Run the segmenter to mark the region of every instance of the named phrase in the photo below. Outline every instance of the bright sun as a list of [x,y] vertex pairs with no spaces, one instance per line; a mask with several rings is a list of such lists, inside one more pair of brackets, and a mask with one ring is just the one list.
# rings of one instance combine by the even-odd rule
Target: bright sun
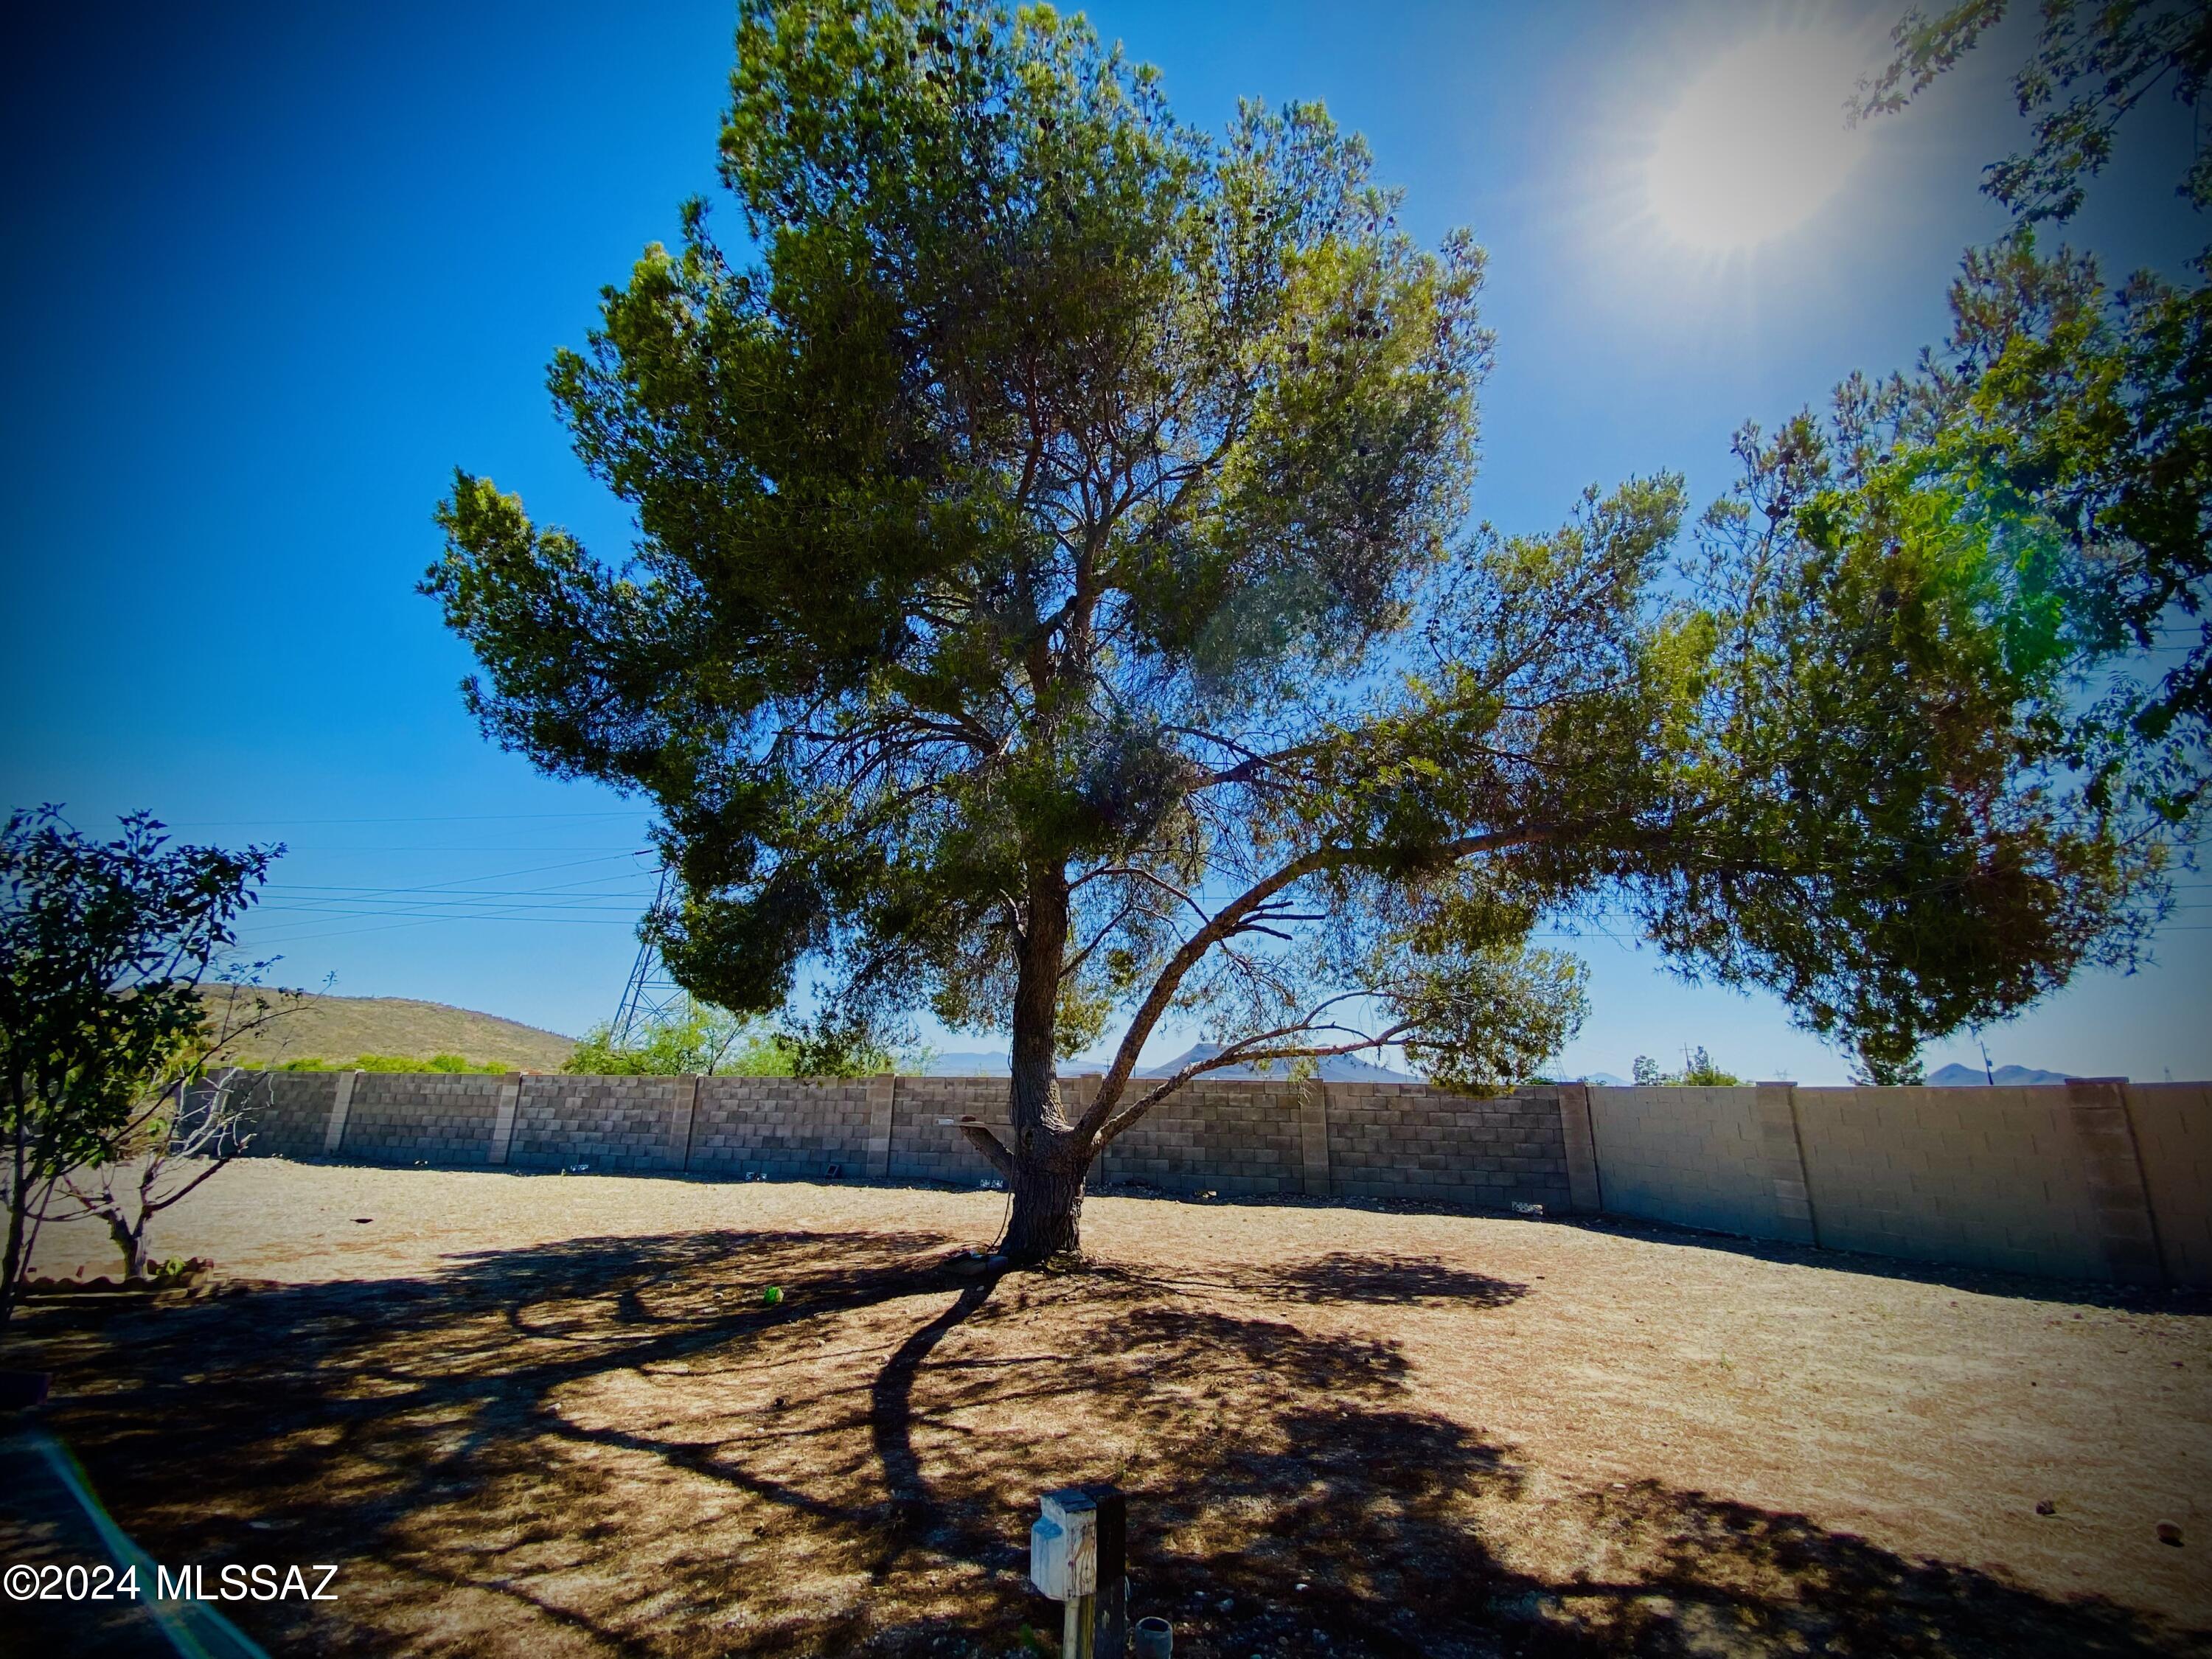
[[1804,30],[1771,33],[1728,50],[1692,82],[1657,131],[1646,178],[1652,209],[1667,232],[1682,242],[1713,253],[1744,249],[1791,231],[1808,221],[1838,191],[1862,156],[1864,133],[1846,127],[1843,106],[1855,86],[1860,64],[1851,42],[1835,33]]

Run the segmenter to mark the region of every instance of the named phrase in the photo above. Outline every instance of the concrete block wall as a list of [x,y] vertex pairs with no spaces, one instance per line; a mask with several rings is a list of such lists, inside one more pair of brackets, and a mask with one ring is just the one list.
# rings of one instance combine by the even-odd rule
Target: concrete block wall
[[1304,1192],[1304,1164],[1295,1083],[1286,1081],[1219,1081],[1200,1079],[1178,1090],[1115,1141],[1108,1152],[1104,1180],[1139,1182],[1171,1192],[1211,1190],[1225,1196],[1261,1196]]
[[2087,1182],[2075,1110],[2064,1088],[1804,1088],[1795,1093],[1820,1243],[1829,1248],[2057,1277],[2111,1278]]
[[1729,1089],[1590,1089],[1589,1107],[1605,1211],[1754,1237],[1932,1262],[2104,1282],[2212,1287],[2212,1093],[2204,1085],[2124,1085],[2116,1080],[2075,1079],[2063,1085],[2023,1088],[1802,1088],[1782,1083]]
[[1565,1212],[1572,1206],[1559,1090],[1533,1089],[1503,1097],[1477,1099],[1427,1085],[1333,1082],[1326,1086],[1329,1191],[1335,1195],[1375,1198],[1426,1198],[1504,1208],[1515,1202],[1541,1203],[1549,1211]]
[[466,1165],[488,1164],[502,1079],[495,1075],[473,1074],[356,1073],[339,1151],[349,1157],[374,1162]]
[[[1119,1139],[1093,1169],[1095,1186],[1135,1181],[1173,1191],[1440,1200],[1495,1207],[1531,1201],[1554,1213],[1599,1211],[1804,1244],[2048,1276],[2212,1288],[2212,1086],[2131,1085],[2094,1079],[2032,1089],[1816,1089],[1773,1083],[1724,1089],[1539,1087],[1482,1100],[1425,1085],[1200,1080],[1182,1089]],[[1004,1079],[588,1078],[351,1073],[270,1073],[250,1152],[297,1157],[331,1154],[386,1162],[802,1179],[917,1179],[966,1184],[995,1176],[956,1124],[971,1116],[1007,1139]],[[1095,1077],[1061,1081],[1071,1111],[1091,1099]]]
[[890,1178],[969,1184],[997,1178],[987,1159],[952,1126],[940,1121],[973,1115],[992,1129],[1003,1145],[1010,1141],[1008,1085],[1003,1078],[900,1077],[894,1082],[887,1173]]
[[2127,1085],[2124,1093],[2124,1107],[2134,1139],[2164,1273],[2171,1283],[2212,1289],[2212,1084]]
[[[1287,1194],[1441,1199],[1503,1207],[1514,1201],[1538,1202],[1561,1212],[1571,1206],[1558,1091],[1540,1089],[1493,1100],[1476,1100],[1423,1085],[1358,1085],[1200,1079],[1173,1094],[1114,1142],[1093,1169],[1094,1188],[1134,1182],[1174,1192],[1212,1191],[1229,1197]],[[957,1120],[968,1115],[1008,1139],[1006,1084],[997,1079],[902,1078],[896,1079],[888,1172],[893,1177],[962,1182],[993,1178],[991,1167],[957,1130]],[[1093,1098],[1096,1078],[1062,1079],[1063,1099],[1073,1114]]]
[[690,1170],[696,1175],[822,1180],[835,1165],[841,1178],[859,1178],[866,1176],[871,1104],[869,1082],[723,1077],[700,1078],[690,1134]]
[[[1812,1242],[1800,1218],[1786,1212],[1776,1189],[1775,1148],[1762,1121],[1758,1086],[1729,1087],[1589,1088],[1589,1118],[1605,1211],[1765,1239]],[[1783,1173],[1802,1181],[1792,1154]]]
[[326,1128],[343,1074],[335,1073],[271,1073],[238,1077],[233,1086],[233,1099],[245,1103],[250,1136],[248,1154],[298,1158],[319,1156],[324,1152]]
[[583,1164],[600,1173],[666,1173],[684,1171],[690,1158],[693,1092],[700,1079],[690,1077],[587,1077],[556,1074],[521,1078],[507,1165],[520,1169],[558,1169]]

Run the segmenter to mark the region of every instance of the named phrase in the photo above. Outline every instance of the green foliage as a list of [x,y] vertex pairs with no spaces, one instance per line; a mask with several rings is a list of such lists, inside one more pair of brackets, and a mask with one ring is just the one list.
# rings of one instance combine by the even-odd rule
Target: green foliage
[[665,1075],[711,1074],[763,1077],[874,1075],[896,1069],[893,1055],[880,1048],[856,1047],[834,1057],[839,1069],[800,1072],[802,1049],[757,1017],[738,1017],[688,997],[679,1011],[645,1030],[636,1041],[616,1045],[609,1026],[595,1027],[580,1040],[561,1069],[568,1073],[588,1075]]
[[[1947,362],[1912,386],[1920,398],[1904,447],[1927,476],[1966,491],[2014,526],[2023,544],[2039,535],[2051,609],[2071,663],[2096,693],[2069,732],[2076,763],[2095,773],[2100,796],[2122,805],[2138,799],[2173,823],[2185,823],[2205,798],[2212,720],[2212,619],[2200,620],[2189,643],[2184,617],[2203,616],[2212,582],[2212,287],[2172,285],[2144,273],[2110,295],[2093,259],[2064,252],[2044,260],[2025,237],[1969,258],[1951,300],[1957,323]],[[2170,646],[2175,656],[2161,668],[2154,654]]]
[[[2161,871],[2172,847],[2198,832],[2212,799],[2212,255],[2199,256],[2182,284],[2142,273],[2114,293],[2087,254],[2039,252],[2033,228],[2072,218],[2112,152],[2118,124],[2155,88],[2193,108],[2212,70],[2212,9],[2177,0],[2045,0],[2035,52],[2014,83],[2021,114],[2034,121],[2033,145],[1986,170],[1984,188],[2014,216],[2015,233],[1991,249],[1970,252],[1951,293],[1951,338],[1907,376],[1846,381],[1824,430],[1805,417],[1747,454],[1755,495],[1783,535],[1820,550],[1806,568],[1875,569],[1893,635],[1909,631],[1968,673],[1936,672],[1926,695],[1890,699],[1886,719],[1922,725],[1932,740],[1865,748],[1884,775],[1898,763],[1937,769],[1980,849],[1971,869],[1936,858],[1920,866],[1939,891],[1974,894],[1958,921],[1888,922],[1834,975],[1793,974],[1788,992],[1819,1028],[1853,1031],[1860,1077],[1884,1084],[1917,1079],[1918,1037],[1972,1022],[1971,1005],[2023,1006],[2084,962],[2125,967],[2165,908]],[[1894,111],[1956,64],[2007,13],[2008,0],[1968,0],[1932,15],[1910,12],[1893,32],[1897,58],[1860,92],[1858,115]],[[2178,191],[2194,210],[2212,204],[2212,157],[2196,155]],[[2048,938],[2049,950],[2008,947],[2024,929]],[[1842,777],[1855,791],[1870,775],[1847,765]]]
[[[2109,290],[2093,257],[2066,249],[2039,257],[2033,228],[2070,220],[2113,152],[2119,123],[2155,91],[2194,111],[2212,71],[2212,10],[2197,0],[2045,0],[2036,51],[2014,83],[2021,112],[2034,120],[2032,147],[1986,169],[1984,188],[2014,214],[2016,234],[1992,249],[1970,252],[1950,297],[1954,325],[1947,349],[1878,393],[1902,418],[1899,448],[1917,487],[2009,520],[2022,542],[2044,541],[2037,562],[2073,665],[2094,690],[2069,732],[2075,764],[2094,774],[2097,798],[2192,826],[2212,786],[2212,252],[2198,255],[2180,283],[2144,272]],[[1957,63],[2008,9],[2007,0],[1970,0],[1930,17],[1912,12],[1893,31],[1898,57],[1861,94],[1861,112],[1893,111]],[[2212,204],[2212,150],[2198,145],[2176,191],[2196,211]]]
[[1719,1087],[1737,1086],[1742,1080],[1714,1063],[1703,1045],[1684,1050],[1684,1065],[1679,1072],[1665,1073],[1651,1057],[1637,1055],[1632,1066],[1632,1081],[1638,1086],[1682,1086]]
[[[1986,168],[1983,188],[2024,223],[2070,219],[2085,203],[2088,183],[2110,161],[2119,122],[2154,90],[2194,112],[2212,75],[2212,10],[2197,0],[2043,0],[2037,50],[2013,82],[2019,112],[2033,122],[2032,146]],[[1855,112],[1860,115],[1895,112],[1959,62],[2010,9],[2009,0],[1961,0],[1931,16],[1917,9],[1907,13],[1891,34],[1898,56],[1861,89]],[[2197,209],[2212,204],[2212,150],[2198,144],[2175,192]]]
[[384,1073],[502,1074],[512,1068],[498,1062],[474,1062],[455,1054],[437,1054],[424,1060],[407,1056],[372,1054],[362,1054],[346,1062],[313,1057],[295,1058],[280,1063],[275,1069],[289,1072],[358,1071]]
[[607,1025],[596,1026],[581,1039],[562,1066],[565,1073],[586,1075],[654,1075],[719,1074],[793,1076],[791,1062],[758,1020],[741,1018],[688,998],[676,1014],[647,1028],[638,1040],[617,1047]]
[[[1133,1086],[1137,1051],[1170,1010],[1224,1042],[1207,1067],[1402,1043],[1437,1075],[1473,1087],[1528,1075],[1575,1031],[1584,1006],[1580,966],[1530,939],[1545,917],[1626,906],[1684,970],[1777,989],[1815,1030],[1884,1052],[2016,1008],[2128,935],[2141,862],[2067,792],[2049,721],[2060,674],[1994,514],[1965,520],[1887,483],[1860,500],[1844,445],[1803,421],[1772,445],[1747,438],[1745,488],[1710,517],[1674,598],[1662,581],[1685,510],[1674,477],[1591,490],[1552,534],[1464,532],[1487,336],[1475,310],[1483,257],[1463,232],[1418,246],[1358,141],[1313,105],[1244,108],[1219,138],[1177,125],[1157,82],[1070,17],[894,0],[744,0],[721,165],[759,258],[736,269],[691,204],[681,249],[647,248],[583,352],[558,355],[550,386],[580,456],[633,508],[642,539],[614,566],[465,472],[439,512],[447,547],[424,581],[481,665],[466,696],[488,733],[555,774],[599,778],[653,797],[683,892],[651,925],[674,975],[703,1000],[750,1015],[817,1007],[779,1032],[802,1071],[890,1046],[917,1003],[954,1028],[1012,1030],[1014,1152],[970,1136],[1016,1177],[1012,1249],[1049,1255],[1030,1195],[1076,1190],[1064,1177],[1183,1079]],[[1079,1121],[1055,1100],[1052,1061],[1124,1015],[1128,1032]]]
[[1852,381],[1825,423],[1801,415],[1769,440],[1748,427],[1739,441],[1745,477],[1701,525],[1699,574],[1712,609],[1683,626],[1686,640],[1718,626],[1694,672],[1706,740],[1686,769],[1712,804],[1700,832],[1714,863],[1678,865],[1656,905],[1648,888],[1639,905],[1651,938],[1718,981],[1776,990],[1812,1030],[1843,1040],[1867,1066],[1893,1075],[1929,1037],[2029,1005],[2086,962],[2124,967],[2160,913],[2160,875],[2168,848],[2160,823],[2118,816],[2077,769],[2069,714],[2075,659],[2050,602],[2047,538],[1927,471],[1882,400]]
[[51,806],[11,812],[0,831],[0,1129],[9,1216],[4,1261],[0,1261],[0,1322],[10,1310],[47,1198],[72,1171],[103,1163],[141,1115],[148,1079],[187,1070],[212,1042],[198,988],[234,941],[233,923],[249,905],[281,847],[225,849],[169,844],[159,823],[143,812],[125,816],[113,842],[88,841]]

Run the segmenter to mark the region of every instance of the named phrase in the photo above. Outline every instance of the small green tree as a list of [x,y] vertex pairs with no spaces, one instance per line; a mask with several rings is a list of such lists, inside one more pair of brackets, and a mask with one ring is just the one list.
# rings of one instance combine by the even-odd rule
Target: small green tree
[[1741,1079],[1715,1064],[1703,1046],[1684,1049],[1684,1063],[1680,1072],[1667,1073],[1650,1057],[1638,1054],[1632,1064],[1632,1080],[1638,1086],[1685,1086],[1723,1087],[1738,1085]]
[[[1540,918],[1598,902],[1621,906],[1686,970],[1778,990],[1816,1030],[1884,1052],[2014,1007],[2131,933],[2142,868],[2063,779],[2033,720],[2055,669],[1996,649],[2004,621],[1937,526],[1755,524],[1793,458],[1750,446],[1746,489],[1708,520],[1692,579],[1670,599],[1662,580],[1684,507],[1671,477],[1591,491],[1558,532],[1513,538],[1465,528],[1488,339],[1475,310],[1483,257],[1463,232],[1419,247],[1358,142],[1315,106],[1244,109],[1218,140],[1175,122],[1155,76],[1059,15],[872,0],[744,0],[721,163],[759,257],[739,269],[690,204],[680,252],[649,247],[584,354],[559,354],[551,386],[581,456],[636,512],[635,557],[611,568],[483,479],[459,473],[439,514],[448,547],[425,581],[483,666],[465,694],[489,734],[548,769],[648,793],[683,891],[652,927],[679,982],[731,1010],[789,1009],[811,978],[818,1014],[791,1029],[805,1067],[887,1042],[917,1003],[954,1028],[1012,1030],[1011,1141],[964,1131],[1013,1188],[1006,1249],[1020,1261],[1078,1246],[1084,1176],[1097,1152],[1200,1072],[1400,1042],[1434,1077],[1468,1087],[1526,1077],[1575,1031],[1584,1004],[1581,963],[1531,942]],[[1138,1080],[1137,1055],[1170,1010],[1206,1024],[1222,1047],[1167,1079]],[[1062,1103],[1055,1063],[1121,1017],[1126,1031],[1082,1112]]]
[[0,833],[0,1134],[5,1134],[7,1235],[0,1265],[0,1325],[11,1316],[38,1231],[65,1178],[138,1150],[149,1106],[165,1098],[178,1079],[198,1069],[222,1033],[210,1033],[199,988],[234,941],[232,928],[283,848],[222,848],[169,845],[160,823],[143,812],[124,817],[118,837],[106,843],[87,841],[51,806],[11,812]]
[[[611,1025],[597,1026],[585,1035],[562,1065],[563,1073],[587,1075],[719,1075],[766,1077],[795,1077],[806,1050],[760,1015],[737,1016],[687,996],[679,1008],[619,1043],[614,1040]],[[855,1077],[914,1068],[917,1055],[899,1056],[881,1047],[859,1044],[815,1055],[823,1066],[814,1075]]]
[[[58,1218],[90,1217],[105,1225],[121,1255],[125,1278],[141,1280],[153,1276],[149,1231],[154,1220],[247,1151],[253,1136],[252,1121],[270,1101],[270,1076],[216,1063],[234,1033],[211,1031],[187,1042],[170,1063],[142,1081],[138,1103],[125,1121],[104,1137],[97,1160],[64,1171],[60,1184],[76,1206]],[[257,1025],[288,1010],[299,994],[282,991],[254,1000]]]
[[[778,1045],[768,1022],[759,1017],[741,1018],[687,997],[679,1009],[618,1044],[610,1025],[599,1025],[585,1035],[562,1065],[563,1073],[587,1075],[664,1075],[706,1074],[793,1076],[793,1059],[787,1045]],[[856,1056],[862,1063],[875,1056]]]

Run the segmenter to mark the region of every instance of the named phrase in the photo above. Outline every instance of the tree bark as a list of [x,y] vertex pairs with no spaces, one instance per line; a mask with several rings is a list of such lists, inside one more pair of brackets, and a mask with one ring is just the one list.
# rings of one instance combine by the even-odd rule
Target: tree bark
[[13,1316],[26,1252],[24,1240],[26,1207],[28,1201],[27,1161],[24,1145],[28,1114],[20,1086],[14,1092],[15,1123],[10,1149],[12,1164],[8,1190],[9,1207],[4,1253],[0,1253],[0,1330],[3,1330]]
[[1010,1098],[1012,1206],[1003,1252],[1013,1261],[1027,1265],[1079,1250],[1081,1203],[1092,1137],[1079,1137],[1061,1109],[1055,1072],[1057,1012],[1068,929],[1069,896],[1063,867],[1042,864],[1031,871],[1012,1018]]
[[1031,1266],[1054,1256],[1079,1253],[1081,1209],[1089,1158],[1080,1152],[1072,1136],[1061,1135],[1052,1156],[1017,1159],[1012,1211],[1003,1251],[1012,1262]]
[[118,1211],[111,1212],[106,1218],[113,1241],[124,1257],[125,1279],[142,1279],[146,1277],[147,1255],[144,1240],[145,1222],[143,1218],[135,1228],[127,1222]]

